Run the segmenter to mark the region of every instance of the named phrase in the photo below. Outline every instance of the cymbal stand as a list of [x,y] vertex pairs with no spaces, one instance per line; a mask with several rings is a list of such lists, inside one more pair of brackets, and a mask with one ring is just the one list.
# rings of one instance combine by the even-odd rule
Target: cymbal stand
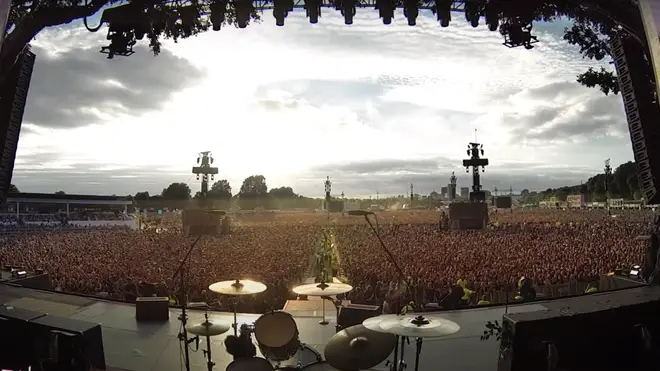
[[402,371],[408,368],[404,358],[405,350],[405,348],[406,342],[409,346],[410,342],[410,341],[408,337],[401,337],[400,350],[401,355],[398,368],[399,371]]
[[422,348],[423,340],[423,338],[419,337],[417,338],[416,339],[416,347],[415,366],[415,371],[418,371],[419,364],[419,360]]
[[[207,367],[208,371],[212,371],[215,364],[212,360],[211,351],[211,345],[210,336],[206,335],[206,341],[207,349],[203,349],[202,351],[204,355],[207,359]],[[208,323],[208,313],[209,312],[205,313],[205,322]]]
[[233,322],[232,327],[234,331],[234,336],[238,336],[237,314],[237,308],[240,298],[240,296],[236,296],[234,299],[233,304],[234,309],[233,312]]
[[322,320],[318,323],[321,325],[328,325],[329,323],[326,319],[326,309],[325,300],[322,300]]

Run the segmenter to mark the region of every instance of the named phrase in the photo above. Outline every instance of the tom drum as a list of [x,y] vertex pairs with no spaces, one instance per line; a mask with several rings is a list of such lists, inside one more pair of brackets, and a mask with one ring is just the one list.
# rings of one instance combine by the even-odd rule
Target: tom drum
[[296,354],[301,346],[298,329],[295,321],[290,314],[282,311],[274,311],[260,316],[256,321],[254,327],[254,332],[257,343],[262,354],[267,360],[279,362],[288,360]]

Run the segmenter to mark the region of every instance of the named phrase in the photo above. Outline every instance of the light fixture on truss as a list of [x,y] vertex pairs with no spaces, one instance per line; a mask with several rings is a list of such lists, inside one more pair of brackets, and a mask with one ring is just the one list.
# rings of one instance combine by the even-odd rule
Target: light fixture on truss
[[102,47],[100,52],[108,55],[108,59],[112,59],[115,56],[129,56],[134,54],[133,48],[137,41],[143,39],[146,32],[147,18],[144,9],[136,4],[132,3],[111,8],[104,10],[101,19],[101,23],[108,23],[109,27],[108,29],[107,38],[110,42],[109,46]]
[[354,16],[356,15],[356,10],[357,0],[335,0],[335,7],[339,6],[339,9],[344,17],[344,21],[346,25],[353,25]]
[[236,20],[238,27],[242,29],[246,28],[249,22],[251,16],[254,11],[254,6],[252,0],[235,0],[234,4],[236,15]]
[[499,26],[500,16],[500,11],[498,7],[496,2],[490,2],[486,3],[485,7],[484,12],[486,24],[487,24],[490,31],[497,31]]
[[453,4],[453,0],[435,0],[435,3],[432,9],[436,14],[437,18],[441,25],[441,27],[448,27],[451,20],[451,9]]
[[180,22],[178,25],[181,29],[186,38],[193,34],[195,26],[200,15],[199,10],[195,6],[191,5],[189,6],[181,7],[177,9],[178,14]]
[[210,4],[210,20],[212,24],[212,29],[215,31],[219,31],[224,23],[226,19],[227,5],[228,5],[227,1],[221,0],[217,0]]
[[294,6],[293,0],[273,0],[273,15],[276,20],[276,25],[280,27],[284,25],[285,20],[288,15],[288,12],[293,10]]
[[397,4],[392,0],[376,0],[375,5],[375,9],[378,10],[380,18],[381,18],[384,25],[390,25],[394,16],[395,9]]
[[404,12],[404,15],[407,19],[409,26],[415,26],[417,18],[419,14],[419,4],[418,0],[404,0],[403,8]]
[[479,26],[479,22],[480,18],[484,5],[483,1],[479,0],[465,0],[465,6],[464,11],[466,20],[471,24],[471,26],[475,28]]
[[311,24],[315,24],[318,23],[318,20],[321,15],[321,0],[305,0],[304,5],[306,10],[306,14]]
[[504,38],[504,45],[510,48],[524,46],[528,51],[534,48],[533,44],[538,43],[538,38],[532,35],[531,31],[533,27],[531,22],[521,22],[515,19],[500,26],[500,32]]

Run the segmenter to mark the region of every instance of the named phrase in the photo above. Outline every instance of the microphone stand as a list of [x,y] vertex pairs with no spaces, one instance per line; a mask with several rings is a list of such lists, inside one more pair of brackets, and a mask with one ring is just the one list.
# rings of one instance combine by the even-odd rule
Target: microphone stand
[[[398,274],[402,279],[406,285],[408,293],[412,293],[412,286],[400,267],[397,263],[395,258],[386,246],[378,230],[371,221],[368,216],[373,214],[377,221],[377,216],[373,213],[365,213],[364,217],[366,221],[377,238],[382,248],[386,253],[390,261],[394,266]],[[399,368],[403,369],[406,367],[403,359],[404,345],[404,341],[410,342],[407,337],[401,337],[397,336],[397,343],[394,350],[393,370],[395,371],[399,369]],[[402,364],[399,366],[398,359],[397,348],[399,344],[399,341],[401,341],[401,360]],[[405,302],[404,305],[408,305]]]
[[[201,233],[190,246],[186,254],[172,277],[174,280],[178,275],[180,284],[179,289],[179,295],[182,302],[181,306],[182,312],[179,318],[182,324],[182,330],[178,337],[179,341],[184,343],[185,351],[184,349],[185,357],[185,370],[190,371],[190,365],[189,344],[193,342],[197,338],[188,339],[188,335],[186,327],[187,323],[187,315],[186,311],[187,305],[187,293],[185,287],[185,265],[195,247],[202,237]],[[206,227],[210,223],[213,217],[211,212],[205,225]]]

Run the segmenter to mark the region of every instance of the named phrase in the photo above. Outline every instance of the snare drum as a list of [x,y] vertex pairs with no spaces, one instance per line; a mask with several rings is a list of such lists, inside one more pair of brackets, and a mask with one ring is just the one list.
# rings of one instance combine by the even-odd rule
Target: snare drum
[[[326,362],[320,362],[318,363],[312,364],[302,368],[301,371],[340,371],[340,370],[333,367]],[[370,370],[366,370],[364,371],[368,371]]]
[[226,371],[273,371],[273,367],[269,362],[262,358],[252,357],[242,358],[237,359],[232,362],[227,366]]
[[261,316],[256,320],[254,327],[254,332],[257,343],[262,354],[266,359],[277,362],[287,360],[294,356],[301,346],[299,339],[299,334],[296,323],[292,316],[288,313],[281,311],[275,311]]

